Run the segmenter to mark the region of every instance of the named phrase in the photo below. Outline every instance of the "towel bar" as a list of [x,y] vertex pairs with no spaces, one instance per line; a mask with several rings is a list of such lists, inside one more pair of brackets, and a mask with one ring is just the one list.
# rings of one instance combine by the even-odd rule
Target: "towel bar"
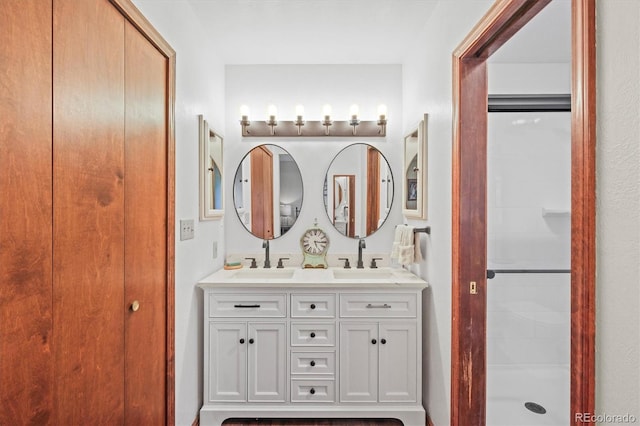
[[[427,227],[419,228],[414,228],[413,232],[415,233],[413,234],[420,232],[430,234],[430,226],[425,226]],[[407,226],[407,224],[404,224],[404,226]],[[396,225],[396,227],[399,226],[401,225]]]

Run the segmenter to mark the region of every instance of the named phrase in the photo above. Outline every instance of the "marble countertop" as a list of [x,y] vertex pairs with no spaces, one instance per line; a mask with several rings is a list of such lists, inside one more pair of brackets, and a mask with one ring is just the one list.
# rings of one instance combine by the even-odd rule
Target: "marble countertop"
[[382,288],[393,288],[422,289],[428,286],[427,282],[407,270],[400,268],[383,267],[374,269],[369,268],[361,269],[352,268],[348,269],[333,267],[325,269],[305,269],[298,267],[286,267],[284,268],[257,268],[253,269],[247,268],[232,270],[221,269],[199,281],[198,286],[202,288],[218,288],[238,285],[244,288],[277,287],[285,288],[290,287],[313,286],[345,288],[367,285]]

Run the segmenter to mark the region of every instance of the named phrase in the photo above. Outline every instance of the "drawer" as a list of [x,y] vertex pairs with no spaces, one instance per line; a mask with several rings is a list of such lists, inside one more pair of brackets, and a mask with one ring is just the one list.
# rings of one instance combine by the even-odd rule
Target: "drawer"
[[413,318],[417,317],[417,298],[416,294],[390,294],[340,294],[340,317],[382,317],[386,318],[390,317]]
[[336,327],[335,323],[299,323],[291,322],[291,346],[335,346],[335,341]]
[[317,379],[306,379],[302,380],[296,379],[291,379],[291,402],[302,402],[306,403],[317,402],[335,402],[335,380]]
[[209,317],[286,317],[286,298],[285,294],[217,294],[213,293],[209,295]]
[[334,318],[336,313],[335,306],[335,294],[291,294],[291,318],[305,317],[312,318]]
[[328,375],[335,375],[335,352],[307,352],[291,351],[291,361],[290,366],[292,375],[299,374]]

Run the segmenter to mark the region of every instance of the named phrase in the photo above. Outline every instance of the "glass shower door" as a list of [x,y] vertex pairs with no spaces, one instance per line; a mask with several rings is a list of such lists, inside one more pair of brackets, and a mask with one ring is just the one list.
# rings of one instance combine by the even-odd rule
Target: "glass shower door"
[[570,326],[571,184],[571,112],[495,112],[488,116],[487,205],[487,368],[487,426],[562,426],[570,424]]

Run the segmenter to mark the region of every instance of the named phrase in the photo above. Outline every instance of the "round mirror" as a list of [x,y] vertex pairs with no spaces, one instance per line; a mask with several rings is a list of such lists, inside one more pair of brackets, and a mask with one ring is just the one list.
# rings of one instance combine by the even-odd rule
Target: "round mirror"
[[380,228],[388,216],[393,200],[393,179],[390,167],[386,159],[379,150],[369,144],[358,143],[349,146],[340,151],[333,160],[328,169],[324,182],[325,192],[324,201],[326,212],[337,231],[346,236],[354,238],[362,238],[370,235]]
[[302,176],[296,163],[288,152],[276,145],[265,144],[255,147],[244,157],[237,169],[234,180],[233,193],[235,209],[240,220],[248,231],[258,238],[263,239],[272,239],[277,238],[287,232],[294,224],[302,208],[303,193]]

